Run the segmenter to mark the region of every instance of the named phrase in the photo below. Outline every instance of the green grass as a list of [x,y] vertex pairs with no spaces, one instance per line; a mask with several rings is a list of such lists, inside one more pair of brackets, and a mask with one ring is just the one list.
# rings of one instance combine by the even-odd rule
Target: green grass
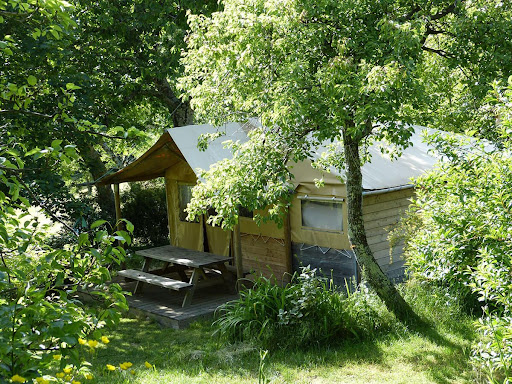
[[[390,333],[379,335],[370,341],[341,341],[336,346],[326,347],[318,346],[307,350],[277,351],[269,353],[265,361],[265,376],[272,383],[473,383],[477,380],[467,360],[473,335],[470,317],[462,321],[456,320],[449,326],[444,323],[436,328],[415,333],[402,328]],[[176,330],[160,328],[157,324],[133,318],[123,319],[118,328],[108,333],[111,341],[107,346],[98,349],[92,360],[95,383],[258,383],[259,349],[250,344],[227,345],[211,336],[213,330],[208,323],[194,324],[187,330]],[[126,360],[133,363],[134,375],[124,372],[107,372],[105,364],[118,365]],[[154,371],[144,366],[145,360],[155,365]]]

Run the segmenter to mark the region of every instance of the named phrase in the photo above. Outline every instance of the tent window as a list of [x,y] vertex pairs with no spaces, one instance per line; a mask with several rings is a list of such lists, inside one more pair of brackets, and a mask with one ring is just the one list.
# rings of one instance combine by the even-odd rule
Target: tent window
[[[180,184],[178,185],[179,195],[179,220],[183,222],[187,222],[186,217],[187,217],[187,213],[185,210],[192,197],[192,191],[193,185]],[[194,222],[198,223],[199,221],[197,218]]]
[[339,202],[331,202],[308,200],[302,200],[301,203],[302,225],[304,227],[332,231],[337,231],[341,232],[343,229],[343,205]]

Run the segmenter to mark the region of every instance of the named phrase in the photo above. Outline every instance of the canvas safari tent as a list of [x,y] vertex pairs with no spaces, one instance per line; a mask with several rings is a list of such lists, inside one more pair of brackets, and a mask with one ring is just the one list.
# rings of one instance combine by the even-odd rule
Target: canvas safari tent
[[[241,250],[244,269],[254,271],[280,279],[298,269],[300,265],[309,265],[334,278],[336,284],[344,284],[344,279],[358,276],[357,262],[349,244],[347,226],[346,188],[335,169],[323,174],[311,167],[311,160],[293,165],[295,191],[289,213],[282,228],[271,222],[258,226],[252,219],[252,212],[242,212],[239,221]],[[207,169],[217,161],[231,157],[231,152],[221,143],[227,140],[247,140],[247,131],[255,126],[250,123],[231,123],[218,128],[208,125],[194,125],[168,129],[152,147],[137,160],[115,173],[105,176],[96,182],[103,185],[148,180],[161,177],[165,178],[170,243],[175,246],[227,256],[234,254],[233,233],[206,224],[205,216],[195,222],[187,222],[184,210],[191,197],[191,189],[197,182],[201,169]],[[408,205],[413,192],[410,179],[431,168],[437,160],[429,152],[428,146],[421,141],[420,127],[415,127],[411,145],[398,160],[392,161],[387,157],[383,157],[377,145],[369,148],[373,160],[362,168],[364,196],[363,201],[364,218],[369,243],[379,264],[391,279],[400,279],[403,275],[402,245],[395,245],[391,250],[388,240],[389,230],[396,224]],[[210,143],[206,151],[200,151],[197,147],[198,137],[204,133],[213,133],[219,130],[225,132],[224,136]],[[320,188],[315,187],[314,180],[323,177],[324,186]],[[313,156],[321,156],[321,147]]]

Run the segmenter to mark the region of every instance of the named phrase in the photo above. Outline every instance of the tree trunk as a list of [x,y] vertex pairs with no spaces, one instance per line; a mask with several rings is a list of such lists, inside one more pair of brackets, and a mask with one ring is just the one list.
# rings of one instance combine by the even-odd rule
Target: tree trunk
[[193,112],[188,101],[183,101],[174,111],[172,116],[173,122],[174,127],[179,127],[194,124],[194,117]]
[[344,129],[343,134],[346,170],[347,201],[348,207],[348,232],[349,240],[362,270],[362,274],[369,284],[384,302],[388,309],[394,313],[400,321],[406,322],[415,321],[419,321],[418,317],[399,293],[391,281],[384,273],[376,261],[368,244],[364,223],[362,207],[363,195],[361,164],[359,154],[359,150],[360,140],[354,139],[347,134]]
[[153,83],[156,89],[158,97],[163,104],[167,107],[172,116],[173,123],[174,127],[179,127],[193,124],[193,112],[188,101],[182,101],[176,96],[172,88],[166,79],[153,78]]
[[[101,155],[96,150],[92,144],[84,144],[84,147],[77,147],[81,157],[94,180],[96,180],[107,173],[107,169],[101,159]],[[112,189],[109,185],[101,186],[96,185],[95,187],[97,191],[96,201],[103,216],[108,220],[113,220],[115,217],[115,210],[114,195]]]

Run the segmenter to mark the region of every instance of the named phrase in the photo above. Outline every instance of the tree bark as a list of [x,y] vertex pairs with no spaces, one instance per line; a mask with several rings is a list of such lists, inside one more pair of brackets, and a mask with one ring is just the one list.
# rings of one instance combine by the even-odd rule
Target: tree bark
[[376,261],[368,244],[364,223],[362,207],[363,195],[361,164],[359,153],[360,139],[353,139],[344,129],[343,134],[346,170],[347,201],[348,207],[348,232],[349,240],[356,255],[358,262],[361,267],[363,276],[384,302],[388,309],[393,312],[400,321],[405,322],[417,322],[419,319],[412,309],[399,293],[396,288],[390,280],[384,273]]
[[194,124],[194,115],[192,110],[188,101],[183,101],[174,111],[172,116],[173,122],[174,127],[179,127]]
[[174,127],[179,127],[193,124],[194,121],[193,112],[188,101],[182,101],[176,96],[172,88],[166,79],[153,78],[153,83],[156,89],[159,100],[167,107],[172,116],[173,123]]

